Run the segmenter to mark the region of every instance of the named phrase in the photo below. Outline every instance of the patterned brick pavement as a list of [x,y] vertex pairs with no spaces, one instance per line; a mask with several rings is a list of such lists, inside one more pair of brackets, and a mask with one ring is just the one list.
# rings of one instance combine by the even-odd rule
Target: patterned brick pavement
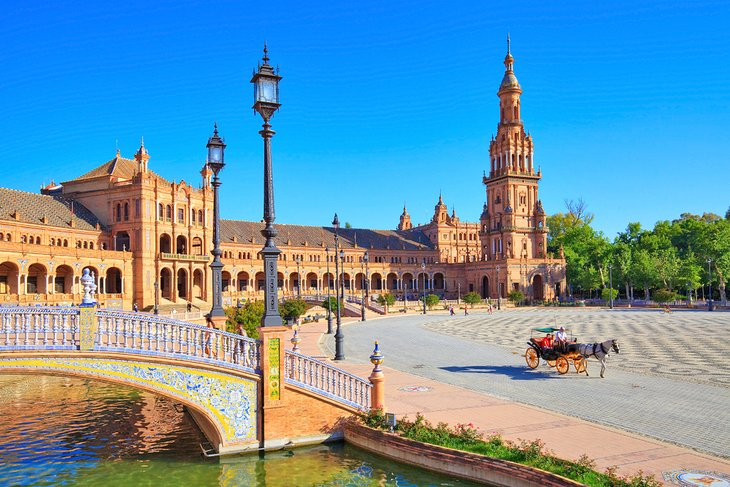
[[[470,340],[499,345],[515,352],[524,353],[531,326],[565,326],[584,344],[613,338],[619,339],[621,354],[609,358],[608,369],[615,368],[644,375],[652,375],[678,380],[730,387],[730,313],[722,312],[678,311],[670,313],[654,310],[600,310],[531,308],[523,310],[504,310],[493,315],[473,314],[467,317],[460,316],[423,324],[430,330]],[[598,363],[593,359],[588,372],[598,373]]]

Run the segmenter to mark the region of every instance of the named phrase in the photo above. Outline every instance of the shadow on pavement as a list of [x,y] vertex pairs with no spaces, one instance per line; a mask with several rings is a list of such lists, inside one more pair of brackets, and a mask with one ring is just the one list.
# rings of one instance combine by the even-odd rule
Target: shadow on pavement
[[523,366],[512,366],[507,365],[503,366],[454,366],[440,367],[440,369],[450,372],[459,373],[499,374],[507,376],[514,380],[529,380],[552,379],[558,378],[557,373],[549,370],[535,370],[529,369]]

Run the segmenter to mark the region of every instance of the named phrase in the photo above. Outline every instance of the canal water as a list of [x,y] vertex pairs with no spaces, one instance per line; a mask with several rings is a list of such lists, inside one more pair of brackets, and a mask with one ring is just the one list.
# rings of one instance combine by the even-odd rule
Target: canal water
[[20,376],[0,376],[0,486],[162,486],[339,486],[471,486],[476,485],[393,462],[344,444],[303,448],[260,455],[250,455],[221,460],[202,458],[199,445],[202,441],[200,433],[179,404],[143,391],[97,381],[65,377],[24,375]]

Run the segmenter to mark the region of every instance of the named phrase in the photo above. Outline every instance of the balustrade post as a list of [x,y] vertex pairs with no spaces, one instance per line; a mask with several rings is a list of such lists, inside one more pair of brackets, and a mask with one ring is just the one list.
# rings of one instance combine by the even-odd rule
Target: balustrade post
[[368,378],[372,385],[371,394],[370,409],[373,410],[381,409],[385,413],[385,403],[384,398],[385,394],[384,389],[384,378],[383,373],[380,367],[384,360],[384,356],[380,353],[378,343],[376,340],[373,354],[369,357],[374,366],[372,373]]

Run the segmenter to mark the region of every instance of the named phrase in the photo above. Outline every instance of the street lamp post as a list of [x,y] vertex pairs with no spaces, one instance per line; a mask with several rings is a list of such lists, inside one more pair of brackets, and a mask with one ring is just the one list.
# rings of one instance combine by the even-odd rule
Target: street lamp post
[[266,240],[261,252],[264,261],[265,283],[265,312],[262,318],[262,326],[282,326],[282,321],[278,307],[278,273],[277,264],[278,256],[281,252],[276,246],[274,240],[278,233],[272,224],[275,220],[273,175],[271,157],[271,139],[275,133],[271,128],[269,120],[280,107],[279,98],[279,82],[281,78],[268,62],[267,48],[265,44],[264,49],[263,64],[259,65],[251,80],[255,88],[253,109],[261,115],[264,121],[263,129],[259,132],[264,141],[264,214],[265,228],[260,232]]
[[688,282],[686,283],[687,293],[687,302],[688,307],[690,307],[692,302],[691,297],[690,282]]
[[460,283],[461,282],[457,283],[457,308],[460,303]]
[[327,278],[327,334],[333,334],[332,325],[331,298],[330,295],[331,281],[331,277],[329,263],[329,254],[330,250],[327,246],[325,250],[326,252]]
[[366,258],[364,254],[361,263],[361,276],[362,274],[361,281],[361,321],[366,321],[365,298],[365,288],[364,267]]
[[709,258],[707,259],[708,267],[709,291],[708,298],[708,311],[713,311],[714,309],[712,298],[712,283],[711,268],[712,260],[713,259]]
[[496,266],[497,276],[497,309],[501,311],[501,292],[500,271],[500,266],[498,265]]
[[339,254],[340,256],[338,231],[339,227],[339,220],[337,214],[335,213],[332,223],[334,229],[335,253],[334,251],[335,263],[335,272],[336,276],[335,280],[336,288],[336,315],[335,352],[335,360],[340,360],[344,359],[344,354],[341,349],[342,344],[341,319],[340,287],[343,286],[341,279],[339,268]]
[[300,265],[301,259],[299,255],[298,254],[296,258],[297,270],[297,295],[298,299],[301,299],[301,280]]
[[369,270],[368,266],[369,262],[369,252],[366,250],[364,254],[365,274],[365,296],[368,301],[369,299],[369,289],[370,285],[369,274]]
[[613,298],[612,278],[612,264],[609,264],[608,267],[609,271],[610,287],[610,309],[614,309]]
[[157,315],[159,314],[159,284],[157,280],[155,280],[154,285],[154,314]]
[[[339,314],[335,336],[335,355],[334,360],[343,360],[345,359],[343,343],[344,338],[341,327],[341,320]],[[340,248],[339,255],[341,262],[340,270],[343,281],[340,286],[340,299],[343,304],[344,302],[344,293],[345,289],[344,282],[344,267],[345,257],[344,250]]]
[[220,223],[219,200],[218,192],[221,184],[219,177],[219,172],[224,168],[224,152],[226,145],[218,135],[217,124],[214,124],[214,131],[213,136],[209,138],[207,145],[208,153],[207,164],[213,173],[213,178],[212,182],[214,203],[213,208],[213,262],[209,265],[212,271],[213,291],[213,301],[210,316],[214,318],[222,319],[225,315],[222,304],[222,270],[224,265],[221,261],[222,252],[220,248]]
[[423,275],[423,289],[422,293],[423,301],[423,315],[427,314],[426,305],[426,271],[425,273],[426,266],[425,262],[422,262],[421,267]]

